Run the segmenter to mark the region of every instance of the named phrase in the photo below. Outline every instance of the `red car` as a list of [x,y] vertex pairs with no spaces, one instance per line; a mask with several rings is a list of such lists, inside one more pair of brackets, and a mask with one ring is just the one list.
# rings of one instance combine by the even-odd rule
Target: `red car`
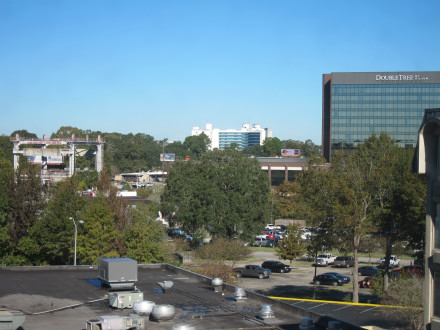
[[399,269],[394,271],[394,272],[400,274],[398,275],[407,274],[413,276],[413,275],[422,276],[424,275],[424,270],[422,266],[420,265],[411,265],[409,266],[405,266]]
[[273,239],[277,238],[275,234],[273,233],[275,232],[270,231],[266,231],[264,232],[268,237],[269,235],[269,239]]
[[360,288],[369,288],[373,286],[372,281],[373,277],[369,276],[367,277],[366,277],[362,280],[358,281],[358,284]]

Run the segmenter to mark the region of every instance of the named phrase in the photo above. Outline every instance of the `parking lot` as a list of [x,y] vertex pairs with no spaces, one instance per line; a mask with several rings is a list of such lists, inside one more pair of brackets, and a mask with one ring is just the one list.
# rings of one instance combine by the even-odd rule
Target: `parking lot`
[[[379,306],[369,305],[378,303],[377,299],[368,288],[359,288],[359,302],[366,305],[353,305],[349,303],[352,301],[351,295],[353,288],[353,268],[337,268],[330,266],[316,268],[316,273],[321,274],[327,272],[337,272],[343,275],[349,276],[351,279],[350,283],[335,287],[328,285],[320,285],[315,287],[312,281],[315,273],[315,268],[309,263],[294,263],[290,273],[272,273],[271,277],[267,279],[249,278],[241,278],[239,285],[245,288],[270,297],[276,298],[286,298],[285,302],[348,322],[360,326],[373,325],[377,327],[386,329],[395,327],[400,321],[390,317],[388,307],[387,314],[383,314],[384,308]],[[274,253],[257,251],[253,253],[254,261],[246,263],[239,263],[240,267],[246,264],[256,264],[260,265],[265,260],[278,260]],[[365,258],[361,258],[360,265],[366,265],[369,260]],[[410,260],[402,260],[401,266],[410,264]],[[378,259],[372,259],[371,264],[378,263]],[[399,324],[399,328],[406,329],[405,324]],[[339,304],[342,302],[347,302],[347,304]],[[365,276],[359,276],[360,280]],[[289,264],[288,260],[283,262]],[[339,302],[333,304],[332,301]]]
[[[271,277],[267,279],[249,278],[244,278],[240,279],[240,284],[247,289],[266,295],[273,296],[304,298],[312,299],[314,296],[319,299],[340,298],[352,292],[352,283],[346,284],[342,286],[334,287],[326,285],[316,286],[316,292],[312,281],[315,274],[315,268],[310,264],[293,265],[291,273],[272,273]],[[317,274],[321,274],[327,272],[337,272],[353,278],[353,268],[336,268],[330,266],[326,267],[316,267]],[[257,252],[252,255],[260,260],[249,262],[246,264],[256,264],[260,265],[265,260],[278,260],[274,254],[269,252]],[[369,289],[360,289],[360,292],[364,291],[369,296]],[[288,260],[283,262],[289,264]],[[245,265],[246,263],[240,263],[240,265]]]

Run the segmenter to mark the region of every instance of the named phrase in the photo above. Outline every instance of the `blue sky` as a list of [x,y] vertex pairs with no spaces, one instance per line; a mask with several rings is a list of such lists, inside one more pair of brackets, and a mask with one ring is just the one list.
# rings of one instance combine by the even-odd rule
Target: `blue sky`
[[192,126],[204,127],[207,122],[220,129],[240,128],[243,123],[256,123],[272,129],[273,136],[281,139],[310,140],[321,145],[322,73],[338,72],[399,71],[438,71],[440,62],[440,1],[372,0],[365,1],[223,0],[186,1],[182,0],[0,0],[0,134],[8,135],[16,129],[25,129],[40,136],[53,133],[63,125],[104,132],[145,133],[157,139],[182,140],[190,135]]

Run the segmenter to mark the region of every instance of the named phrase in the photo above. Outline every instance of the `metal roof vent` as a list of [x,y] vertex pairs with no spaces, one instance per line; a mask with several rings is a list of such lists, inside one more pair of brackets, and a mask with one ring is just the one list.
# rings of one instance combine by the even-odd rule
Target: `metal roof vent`
[[309,318],[304,318],[302,319],[301,320],[301,324],[299,325],[299,329],[311,329],[315,328],[315,325],[313,323],[313,319]]
[[213,278],[212,281],[212,286],[215,292],[223,294],[223,280],[220,278]]
[[236,287],[235,290],[234,294],[234,298],[237,300],[240,300],[247,299],[246,297],[246,293],[244,288],[240,287]]
[[260,318],[265,319],[270,318],[274,318],[274,312],[272,308],[272,305],[266,304],[261,305]]
[[172,305],[163,304],[159,305],[155,305],[152,310],[151,315],[152,318],[158,322],[163,321],[170,320],[174,318],[175,312],[175,307]]
[[164,281],[162,282],[157,282],[157,286],[158,285],[162,288],[163,292],[163,293],[167,292],[165,291],[171,289],[173,285],[173,281]]
[[151,314],[152,310],[155,305],[155,302],[146,300],[142,300],[144,301],[139,301],[134,303],[133,306],[133,312],[139,315],[149,316]]
[[172,326],[171,330],[196,330],[196,327],[194,325],[182,323],[180,324],[176,324]]
[[341,330],[341,323],[338,321],[329,321],[328,323],[327,330]]

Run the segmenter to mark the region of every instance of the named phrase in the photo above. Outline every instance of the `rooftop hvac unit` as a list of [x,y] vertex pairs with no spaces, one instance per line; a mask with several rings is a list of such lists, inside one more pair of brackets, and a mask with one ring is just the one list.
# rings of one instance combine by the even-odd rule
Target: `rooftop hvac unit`
[[109,293],[109,303],[110,307],[118,308],[120,309],[129,308],[133,308],[134,303],[141,301],[143,301],[143,293],[138,290],[133,290],[135,291],[123,291],[113,292]]
[[99,319],[89,320],[86,321],[86,330],[97,330],[120,329],[146,329],[145,322],[145,318],[135,314],[130,314],[127,316],[115,316],[117,315],[100,316]]
[[25,320],[25,316],[21,311],[13,310],[9,310],[1,309],[0,312],[0,329],[18,329],[22,324]]
[[124,257],[120,257],[116,258],[99,258],[98,263],[98,270],[99,272],[98,277],[101,282],[101,284],[109,287],[118,289],[123,288],[133,288],[137,280],[137,261],[133,259]]

